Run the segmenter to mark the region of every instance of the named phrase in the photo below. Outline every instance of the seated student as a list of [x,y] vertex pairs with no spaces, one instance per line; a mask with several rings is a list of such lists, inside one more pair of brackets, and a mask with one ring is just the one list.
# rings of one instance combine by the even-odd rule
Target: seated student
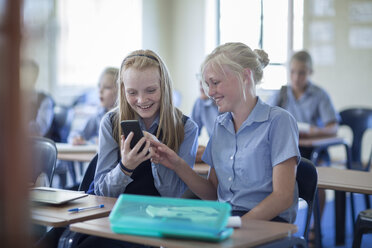
[[54,102],[52,98],[48,95],[42,92],[35,89],[36,82],[39,74],[39,67],[37,63],[33,60],[26,59],[26,60],[21,61],[21,81],[25,88],[28,100],[29,114],[28,130],[30,135],[36,136],[40,136],[49,137],[51,133],[51,129],[53,121],[54,115]]
[[[200,96],[195,102],[192,109],[191,118],[195,121],[198,126],[198,133],[200,137],[202,128],[205,127],[210,138],[212,134],[214,124],[215,120],[219,113],[217,106],[214,101],[207,96],[204,92],[202,85],[201,78],[200,79]],[[202,162],[201,158],[206,146],[200,145],[198,147],[196,158],[196,162]]]
[[269,104],[279,106],[289,111],[295,118],[297,122],[310,124],[310,128],[306,131],[302,132],[300,130],[300,137],[316,137],[336,135],[338,128],[338,114],[335,109],[327,92],[323,89],[311,82],[310,77],[313,72],[312,58],[308,52],[304,51],[299,51],[292,56],[290,62],[290,76],[291,80],[290,85],[281,87],[283,88],[268,101]]
[[[99,145],[97,167],[94,182],[95,194],[100,195],[117,197],[122,193],[127,193],[149,195],[157,195],[175,197],[180,197],[187,187],[175,172],[160,164],[150,163],[151,154],[147,152],[151,143],[144,138],[131,150],[129,145],[133,135],[125,137],[121,134],[120,121],[138,119],[147,139],[155,137],[181,156],[191,169],[195,160],[197,145],[197,126],[192,120],[182,114],[182,112],[173,106],[171,80],[165,65],[158,55],[149,50],[139,50],[131,53],[123,61],[120,69],[119,84],[119,104],[117,108],[105,115],[101,123],[99,138]],[[147,144],[141,153],[137,153],[142,144]]]
[[[283,86],[281,90],[271,98],[269,99],[268,103],[272,105],[277,105],[289,111],[295,118],[297,122],[309,124],[309,129],[302,131],[300,129],[300,137],[307,138],[336,135],[337,134],[339,117],[329,96],[325,90],[316,85],[311,82],[310,77],[312,75],[313,71],[312,59],[309,53],[305,51],[299,51],[292,55],[290,62],[290,77],[291,81],[289,86]],[[325,204],[325,190],[318,190],[320,209],[320,214],[322,215]],[[300,147],[301,156],[310,159],[313,149]],[[328,152],[324,151],[320,155],[320,159],[324,162],[329,161]],[[309,238],[311,239],[314,234],[310,233]]]
[[118,68],[107,67],[102,73],[100,77],[98,85],[99,89],[99,98],[101,106],[96,114],[90,117],[83,129],[75,132],[71,132],[69,136],[68,141],[74,145],[83,145],[89,143],[94,144],[98,144],[98,135],[100,122],[105,113],[112,109],[115,105],[117,100],[117,95],[118,91],[117,88],[117,84]]
[[298,132],[295,119],[286,111],[281,108],[267,105],[256,96],[255,88],[262,78],[263,69],[269,62],[268,55],[262,50],[252,50],[243,43],[227,43],[216,48],[205,60],[202,67],[203,85],[207,94],[216,102],[219,112],[225,112],[218,116],[214,125],[214,130],[202,158],[211,167],[207,180],[197,174],[176,153],[160,142],[151,141],[152,162],[162,164],[175,171],[194,193],[202,199],[217,200],[230,203],[232,207],[232,214],[242,216],[243,220],[252,219],[270,220],[294,223],[296,217],[298,200],[298,190],[296,182],[296,167],[300,159],[300,154],[298,148]]

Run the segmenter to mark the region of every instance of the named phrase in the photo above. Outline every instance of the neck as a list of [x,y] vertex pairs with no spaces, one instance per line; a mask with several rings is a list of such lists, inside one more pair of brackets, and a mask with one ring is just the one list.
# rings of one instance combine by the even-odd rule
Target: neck
[[237,132],[243,123],[248,117],[254,108],[258,100],[258,97],[256,96],[247,96],[247,97],[246,101],[243,101],[241,106],[239,106],[238,110],[233,112],[232,113],[235,131],[236,132]]

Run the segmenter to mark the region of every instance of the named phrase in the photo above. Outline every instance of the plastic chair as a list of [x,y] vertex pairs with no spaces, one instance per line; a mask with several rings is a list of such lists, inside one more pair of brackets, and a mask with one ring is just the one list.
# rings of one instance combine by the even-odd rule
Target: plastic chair
[[95,174],[98,157],[98,154],[96,154],[90,162],[85,172],[82,180],[78,189],[80,191],[82,191],[87,192],[89,189],[91,183],[93,182]]
[[308,242],[308,236],[310,225],[311,216],[313,211],[315,199],[315,195],[317,190],[317,186],[318,176],[315,166],[311,161],[307,159],[302,157],[300,163],[297,168],[296,180],[298,185],[299,193],[299,197],[306,201],[308,207],[306,217],[304,234],[303,235],[304,239]]
[[[372,109],[364,108],[349,108],[351,109],[346,109],[340,112],[341,120],[340,125],[344,125],[350,127],[352,131],[353,135],[351,150],[351,164],[349,169],[368,171],[370,170],[370,162],[364,167],[361,159],[362,143],[363,136],[367,129],[372,129]],[[352,193],[350,195],[351,207],[353,222],[354,220],[354,198]],[[365,195],[365,202],[367,210],[371,207],[368,195]]]
[[364,134],[366,130],[372,128],[372,109],[362,108],[350,108],[340,112],[341,120],[340,125],[345,125],[351,128],[353,135],[353,139],[351,148],[352,162],[352,168],[350,169],[369,170],[369,166],[364,167],[361,160],[362,143],[362,139]]
[[49,187],[53,186],[52,185],[56,165],[57,157],[57,149],[54,141],[50,139],[42,137],[31,137],[32,147],[32,157],[33,155],[32,163],[34,174],[37,178],[43,171],[46,174],[49,180]]
[[357,220],[354,227],[355,231],[354,230],[353,246],[351,247],[355,248],[359,248],[361,245],[362,235],[366,233],[371,233],[372,231],[372,209],[367,209],[369,210],[361,211],[359,214],[357,218]]

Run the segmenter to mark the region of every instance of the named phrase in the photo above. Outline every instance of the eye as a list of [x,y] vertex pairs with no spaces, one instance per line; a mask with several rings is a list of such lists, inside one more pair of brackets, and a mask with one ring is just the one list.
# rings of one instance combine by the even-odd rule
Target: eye
[[134,91],[127,91],[127,94],[132,96],[136,94],[136,92]]
[[215,81],[211,83],[215,86],[219,84],[221,82],[217,81]]
[[150,88],[146,90],[148,91],[146,92],[151,93],[155,93],[157,89],[155,88]]

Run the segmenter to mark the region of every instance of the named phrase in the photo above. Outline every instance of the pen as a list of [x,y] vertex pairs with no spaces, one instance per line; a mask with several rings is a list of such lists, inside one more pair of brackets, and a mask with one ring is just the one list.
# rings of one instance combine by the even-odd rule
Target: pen
[[67,210],[70,212],[78,212],[80,211],[93,209],[102,208],[104,207],[104,204],[99,205],[90,207],[88,207],[74,208]]

